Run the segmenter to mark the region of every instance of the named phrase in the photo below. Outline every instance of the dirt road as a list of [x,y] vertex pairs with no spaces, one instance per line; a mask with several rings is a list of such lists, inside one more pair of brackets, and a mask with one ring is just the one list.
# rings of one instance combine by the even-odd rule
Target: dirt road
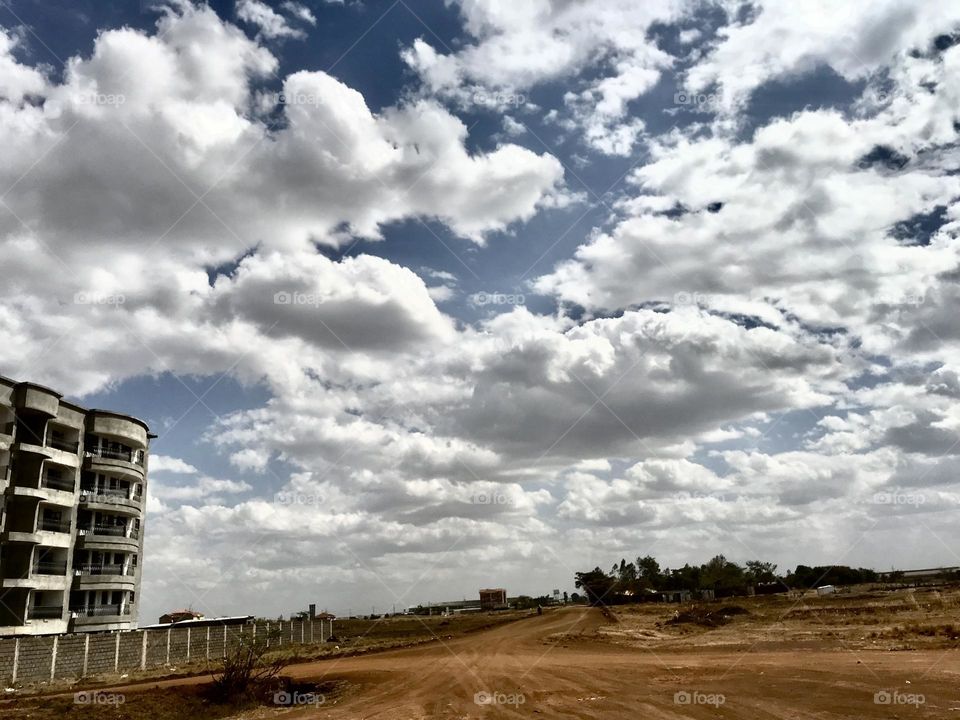
[[839,646],[805,646],[759,649],[751,647],[656,651],[597,642],[594,633],[606,621],[596,609],[567,609],[443,643],[363,657],[325,661],[289,668],[295,678],[340,681],[350,689],[335,702],[305,706],[283,716],[287,718],[492,718],[509,717],[570,718],[829,718],[960,717],[960,667],[956,650],[900,652],[850,652]]

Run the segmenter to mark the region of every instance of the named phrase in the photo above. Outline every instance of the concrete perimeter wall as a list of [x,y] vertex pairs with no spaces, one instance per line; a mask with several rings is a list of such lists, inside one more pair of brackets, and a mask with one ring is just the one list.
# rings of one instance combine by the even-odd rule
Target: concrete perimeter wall
[[242,636],[252,639],[266,639],[271,648],[325,642],[332,634],[332,620],[294,621],[225,626],[187,627],[163,629],[0,638],[0,680],[6,687],[18,683],[74,679],[100,674],[123,673],[195,661],[216,660],[236,646]]

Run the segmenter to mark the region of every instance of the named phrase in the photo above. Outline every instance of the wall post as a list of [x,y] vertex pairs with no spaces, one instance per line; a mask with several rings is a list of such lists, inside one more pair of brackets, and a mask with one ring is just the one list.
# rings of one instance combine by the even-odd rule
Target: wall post
[[190,661],[191,645],[191,630],[192,628],[188,626],[187,629],[187,639],[186,658],[187,663]]
[[51,658],[50,679],[54,680],[55,676],[55,672],[56,662],[58,647],[58,635],[54,635],[52,653]]
[[206,645],[205,658],[209,661],[210,653],[210,626],[207,626],[206,631]]
[[166,665],[170,665],[170,644],[171,638],[172,628],[168,628],[166,640]]
[[119,668],[119,650],[121,633],[118,631],[116,634],[115,646],[114,655],[114,672],[117,673]]
[[223,626],[223,653],[222,657],[226,658],[227,654],[227,627],[225,623]]
[[16,637],[14,641],[14,651],[12,673],[12,677],[11,684],[16,684],[18,665],[19,659],[20,641],[20,637]]
[[82,672],[81,677],[86,677],[88,668],[89,642],[91,636],[87,633],[84,638],[84,652],[83,659]]
[[146,670],[147,654],[147,642],[148,630],[143,631],[142,641],[141,664],[141,670]]

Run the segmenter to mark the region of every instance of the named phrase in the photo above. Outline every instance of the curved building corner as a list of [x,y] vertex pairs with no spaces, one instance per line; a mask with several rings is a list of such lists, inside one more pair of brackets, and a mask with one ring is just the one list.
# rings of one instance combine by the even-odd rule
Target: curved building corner
[[0,377],[0,635],[27,635],[132,629],[136,627],[141,573],[149,442],[152,437],[146,424],[135,418],[110,411],[84,408],[63,400],[61,394],[42,386]]

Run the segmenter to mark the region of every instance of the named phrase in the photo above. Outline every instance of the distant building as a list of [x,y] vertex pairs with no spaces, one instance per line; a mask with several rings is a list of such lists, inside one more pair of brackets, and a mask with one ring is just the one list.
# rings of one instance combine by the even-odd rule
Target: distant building
[[135,418],[105,410],[88,409],[64,400],[60,393],[43,386],[0,378],[0,635],[28,635],[133,629],[137,626],[138,598],[141,576],[148,446],[151,436],[145,423]]
[[[211,618],[207,618],[202,615],[196,614],[200,617],[188,617],[184,619],[173,622],[162,622],[157,624],[139,627],[143,630],[189,627],[214,627],[243,625],[248,624],[253,622],[254,616],[250,615],[236,616],[224,616]],[[175,613],[171,613],[161,617],[161,619],[169,617]]]
[[508,607],[506,590],[502,588],[494,588],[492,589],[483,589],[479,590],[480,602],[480,610],[490,610],[505,609]]
[[178,623],[187,620],[197,620],[204,619],[204,614],[188,609],[182,609],[180,610],[175,610],[160,616],[159,621],[160,624],[167,624]]
[[879,573],[879,580],[887,582],[900,582],[918,584],[935,584],[941,582],[946,582],[960,579],[960,567],[949,567],[931,568],[897,571],[892,571]]
[[816,588],[816,591],[819,596],[822,596],[836,593],[836,589],[834,585],[824,585]]

